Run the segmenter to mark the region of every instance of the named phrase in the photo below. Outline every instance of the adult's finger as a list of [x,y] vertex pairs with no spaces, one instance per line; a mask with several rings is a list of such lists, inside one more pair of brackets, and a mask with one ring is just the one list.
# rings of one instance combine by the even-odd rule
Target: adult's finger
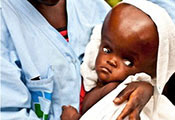
[[[128,102],[118,117],[117,120],[123,120],[126,116],[130,115],[130,112],[131,114],[136,107],[137,107],[137,103],[133,103],[133,101],[128,101]],[[133,98],[133,100],[134,100],[134,99]]]
[[113,102],[118,105],[122,103],[126,100],[128,100],[128,99],[133,91],[135,90],[135,87],[133,87],[129,85],[121,92],[120,93],[114,100]]
[[134,112],[131,112],[129,116],[129,120],[140,120],[140,110],[137,108],[132,111]]

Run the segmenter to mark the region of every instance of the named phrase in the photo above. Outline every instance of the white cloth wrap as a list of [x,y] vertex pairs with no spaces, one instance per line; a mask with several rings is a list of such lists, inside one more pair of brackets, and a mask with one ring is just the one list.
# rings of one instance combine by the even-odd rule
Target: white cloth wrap
[[[155,120],[171,120],[175,118],[175,108],[169,100],[161,94],[165,85],[171,76],[175,71],[175,63],[174,65],[175,59],[175,26],[173,22],[170,17],[165,10],[157,5],[150,2],[146,0],[124,0],[124,1],[120,3],[127,3],[132,5],[138,8],[148,15],[150,16],[150,17],[154,22],[157,27],[158,32],[159,36],[159,46],[158,50],[157,69],[157,81],[149,80],[151,84],[155,83],[155,87],[154,94],[153,98],[150,100],[148,104],[144,109],[142,113],[146,110],[146,114],[142,114],[142,116],[146,115],[146,117],[141,117],[142,120],[149,118],[150,120],[154,119]],[[97,75],[95,71],[95,60],[97,56],[98,51],[101,39],[101,29],[102,25],[99,25],[94,28],[91,38],[91,40],[88,45],[85,52],[84,62],[81,67],[81,72],[84,79],[83,83],[86,91],[90,90],[96,86],[97,79]],[[113,108],[116,107],[112,102],[114,98],[118,95],[118,93],[126,87],[123,83],[119,86],[123,86],[124,87],[119,87],[110,93],[101,100],[88,111],[81,120],[90,119],[89,117],[91,116],[91,119],[102,120],[111,120],[106,118],[105,116],[111,116],[107,118],[109,118],[113,116],[115,120],[115,116],[119,114],[110,114],[109,113],[113,113],[117,110],[120,113],[124,106],[123,103],[121,106],[117,106],[117,108]],[[107,108],[109,108],[110,112],[109,111]],[[172,112],[167,112],[170,111]],[[104,117],[99,117],[102,116]]]
[[[159,37],[158,60],[157,58],[157,74],[156,78],[157,78],[156,84],[154,92],[154,111],[152,114],[154,120],[162,119],[162,115],[158,113],[160,113],[160,106],[162,105],[162,101],[161,94],[165,85],[169,79],[175,71],[175,63],[174,65],[175,59],[175,25],[170,17],[166,11],[162,8],[157,5],[145,0],[124,0],[123,2],[130,4],[138,8],[148,15],[150,16],[150,17],[154,22],[157,28]],[[168,120],[175,119],[175,113],[175,108],[171,110],[173,113],[167,113],[167,111],[163,110],[166,113],[162,113],[163,115],[167,115],[166,114],[171,116]],[[174,114],[173,116],[172,118],[171,114]]]
[[[140,81],[142,79],[144,81],[151,81],[151,77],[148,75],[144,73],[137,73],[139,74],[129,76],[124,82],[123,82],[115,89],[107,95],[101,100],[98,102],[89,110],[82,116],[80,120],[116,120],[117,117],[125,106],[126,104],[126,102],[118,106],[114,105],[113,101],[118,94],[126,87],[126,84],[135,81]],[[144,120],[149,120],[146,114],[141,115],[143,114],[140,115],[144,116]]]
[[[139,73],[135,75],[128,76],[125,81],[121,83],[118,87],[111,92],[93,106],[82,116],[80,120],[116,120],[117,117],[121,112],[125,106],[127,102],[125,102],[120,105],[114,105],[113,101],[118,94],[127,86],[125,85],[131,82],[136,82],[141,80],[144,81],[151,81],[151,77],[148,75],[144,73]],[[159,112],[156,114],[160,116],[159,120],[172,120],[172,118],[175,118],[175,113],[174,115],[175,109],[175,108],[172,104],[167,98],[162,95],[159,99],[160,99],[161,103],[158,107],[159,111]],[[142,120],[152,120],[153,106],[153,96],[144,108],[140,115],[141,119]],[[128,120],[127,116],[124,120]],[[168,111],[171,110],[171,113]]]
[[92,34],[90,40],[90,41],[87,46],[85,50],[85,55],[83,60],[84,60],[81,66],[81,73],[83,77],[83,81],[84,87],[86,91],[89,91],[96,86],[97,78],[97,74],[95,70],[95,63],[101,41],[101,31],[102,25],[100,24],[101,25],[96,25],[92,32]]

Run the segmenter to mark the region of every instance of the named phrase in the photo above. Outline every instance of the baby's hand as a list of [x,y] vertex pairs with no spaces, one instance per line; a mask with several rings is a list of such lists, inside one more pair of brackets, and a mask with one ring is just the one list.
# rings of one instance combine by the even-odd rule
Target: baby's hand
[[62,108],[62,112],[61,117],[60,115],[61,120],[78,120],[80,117],[80,115],[77,110],[73,107],[69,105],[70,106],[63,106]]

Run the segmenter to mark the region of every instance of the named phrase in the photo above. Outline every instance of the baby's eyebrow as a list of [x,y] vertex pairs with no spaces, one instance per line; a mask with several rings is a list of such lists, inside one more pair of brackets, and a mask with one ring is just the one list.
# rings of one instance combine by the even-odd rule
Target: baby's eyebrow
[[111,40],[107,39],[101,41],[102,43],[108,45],[106,46],[111,46]]
[[133,56],[138,56],[138,53],[132,51],[132,52],[129,53]]
[[111,40],[107,37],[105,36],[101,38],[104,38],[100,40],[103,42],[105,41],[109,41]]
[[110,38],[106,35],[102,35],[102,37],[101,41],[103,42],[106,41],[104,42],[108,41],[106,42],[111,42],[111,38]]
[[127,57],[134,60],[138,60],[139,58],[139,54],[135,52],[131,51],[128,51],[127,53],[122,56],[124,57],[128,56]]

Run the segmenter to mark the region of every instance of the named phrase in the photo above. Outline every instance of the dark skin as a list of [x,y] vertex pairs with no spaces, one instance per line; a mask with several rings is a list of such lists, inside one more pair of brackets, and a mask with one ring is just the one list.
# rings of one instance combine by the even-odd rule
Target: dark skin
[[[153,78],[156,76],[157,50],[158,52],[158,35],[156,27],[151,19],[144,13],[138,9],[130,5],[124,4],[120,4],[109,12],[107,16],[103,25],[102,36],[102,40],[99,51],[96,61],[96,65],[95,67],[97,72],[98,78],[98,82],[97,87],[90,91],[85,97],[83,104],[83,113],[85,112],[93,105],[111,91],[118,86],[119,83],[126,79],[129,75],[133,75],[137,73],[144,72],[148,74]],[[129,120],[138,120],[140,119],[139,115],[141,111],[152,95],[153,93],[153,87],[149,83],[143,82],[134,82],[129,84],[127,88],[120,94],[118,98],[114,100],[114,103],[119,104],[123,102],[129,98],[128,102],[122,113],[118,116],[117,120],[122,120],[129,114]],[[70,106],[68,107],[64,106],[63,109],[62,120],[67,120],[72,119],[77,113],[74,111],[69,110]],[[69,117],[69,112],[74,115]],[[66,119],[63,118],[66,116]]]
[[57,29],[60,28],[66,27],[67,25],[67,19],[66,4],[66,0],[29,0],[30,3],[40,12],[53,27]]

